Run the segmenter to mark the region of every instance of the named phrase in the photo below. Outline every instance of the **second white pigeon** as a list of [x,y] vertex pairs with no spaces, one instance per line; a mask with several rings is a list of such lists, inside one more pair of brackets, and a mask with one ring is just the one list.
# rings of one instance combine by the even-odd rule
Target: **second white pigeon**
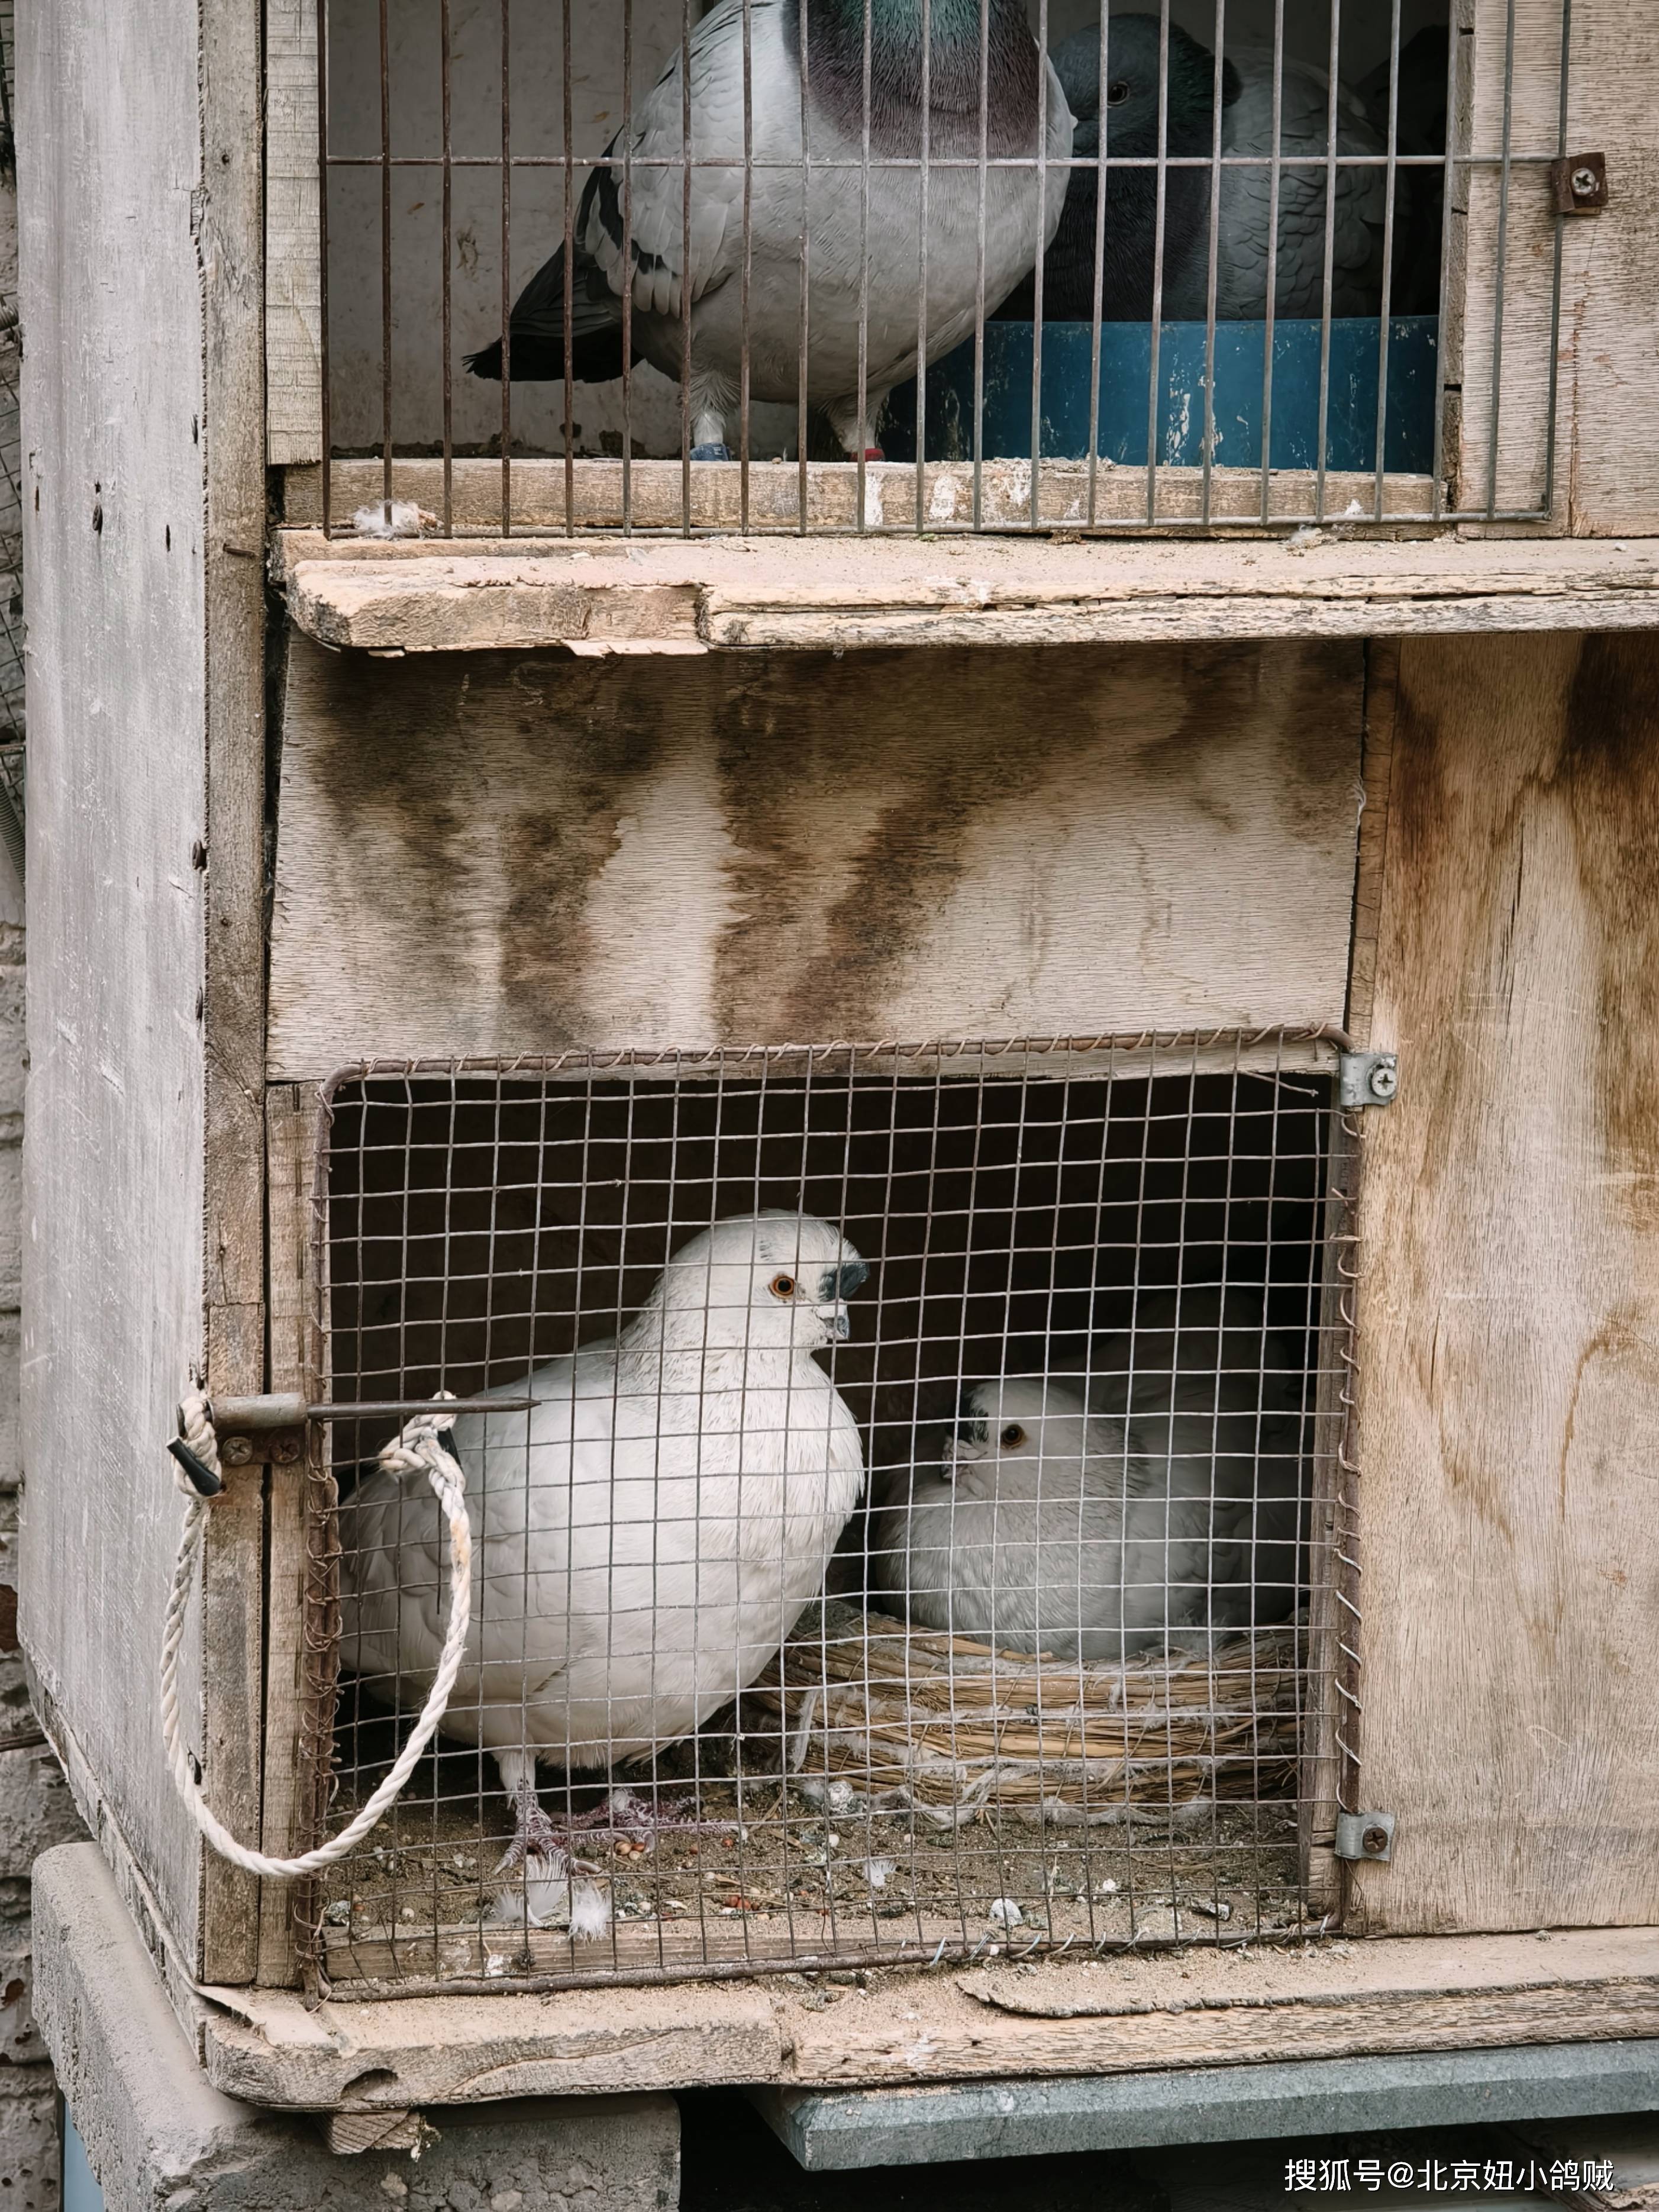
[[[682,1246],[621,1336],[546,1364],[529,1378],[533,1409],[468,1414],[456,1420],[453,1449],[465,1471],[474,1542],[473,1624],[442,1733],[490,1750],[515,1807],[518,1829],[507,1861],[560,1863],[569,1834],[554,1826],[535,1796],[538,1760],[572,1770],[603,1769],[682,1739],[755,1679],[817,1591],[863,1480],[863,1450],[854,1419],[813,1355],[848,1335],[848,1299],[866,1279],[866,1263],[836,1227],[811,1216],[767,1212],[721,1221]],[[418,1703],[430,1685],[442,1645],[447,1601],[441,1521],[434,1499],[383,1471],[369,1477],[343,1509],[343,1661],[380,1697]]]

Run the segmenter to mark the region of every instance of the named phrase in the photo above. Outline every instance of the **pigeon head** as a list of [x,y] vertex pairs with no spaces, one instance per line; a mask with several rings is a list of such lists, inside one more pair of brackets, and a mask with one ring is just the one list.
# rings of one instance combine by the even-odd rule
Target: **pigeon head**
[[[1131,156],[1155,155],[1158,149],[1161,72],[1159,18],[1152,14],[1113,15],[1109,23],[1104,112],[1107,154]],[[1170,155],[1193,155],[1211,151],[1215,82],[1214,55],[1178,25],[1169,26],[1167,149]],[[1073,143],[1073,158],[1098,155],[1102,118],[1099,27],[1093,25],[1057,46],[1051,58],[1078,125]],[[1223,62],[1223,106],[1233,105],[1243,87],[1232,63]]]
[[846,1339],[851,1329],[847,1302],[868,1277],[868,1265],[834,1225],[808,1214],[771,1210],[721,1220],[676,1250],[635,1327],[668,1351],[754,1352],[772,1350],[800,1356]]
[[1090,1449],[1092,1426],[1079,1392],[1041,1376],[1012,1376],[967,1385],[962,1392],[957,1424],[944,1449],[941,1472],[945,1478],[981,1489],[994,1488],[998,1469],[1018,1466],[1027,1481],[1036,1480],[1039,1468],[1051,1470],[1057,1480],[1064,1468],[1079,1469]]

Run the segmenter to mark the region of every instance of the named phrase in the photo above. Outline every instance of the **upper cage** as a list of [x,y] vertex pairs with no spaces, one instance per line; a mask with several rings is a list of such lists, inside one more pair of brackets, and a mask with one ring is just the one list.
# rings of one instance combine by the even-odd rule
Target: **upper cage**
[[1093,0],[578,0],[514,12],[508,0],[303,0],[272,14],[271,459],[319,465],[289,517],[369,534],[784,532],[884,534],[1545,520],[1553,512],[1563,220],[1603,195],[1600,173],[1566,161],[1570,0],[1537,14],[1422,0],[1176,0],[1103,20]]

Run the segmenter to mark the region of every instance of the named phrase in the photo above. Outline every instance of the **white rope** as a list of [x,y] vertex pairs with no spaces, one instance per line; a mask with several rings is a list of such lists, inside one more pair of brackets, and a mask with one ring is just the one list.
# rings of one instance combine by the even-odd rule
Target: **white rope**
[[[188,1500],[162,1639],[160,1688],[161,1732],[167,1761],[179,1793],[209,1843],[224,1858],[263,1879],[284,1880],[310,1875],[346,1856],[375,1826],[402,1790],[443,1717],[461,1664],[470,1626],[471,1536],[461,1470],[437,1439],[454,1425],[454,1415],[436,1412],[414,1418],[378,1455],[381,1468],[402,1475],[424,1473],[448,1522],[450,1545],[451,1605],[446,1643],[423,1712],[393,1766],[347,1827],[322,1845],[295,1859],[280,1859],[246,1848],[231,1835],[207,1805],[180,1734],[177,1682],[178,1662],[196,1565],[212,1502],[198,1490],[182,1465],[174,1467],[174,1482]],[[180,1409],[183,1441],[210,1476],[219,1476],[218,1449],[206,1397],[188,1399]]]

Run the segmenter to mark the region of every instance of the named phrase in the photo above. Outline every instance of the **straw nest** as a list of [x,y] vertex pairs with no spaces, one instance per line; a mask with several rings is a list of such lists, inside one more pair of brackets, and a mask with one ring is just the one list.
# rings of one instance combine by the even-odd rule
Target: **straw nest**
[[836,1807],[862,1802],[877,1812],[910,1810],[943,1827],[996,1814],[1083,1824],[1178,1820],[1225,1800],[1273,1798],[1293,1789],[1304,1637],[1295,1626],[1240,1636],[1205,1653],[1159,1651],[1123,1664],[1088,1664],[1003,1650],[958,1637],[909,1630],[891,1617],[830,1600],[808,1608],[782,1655],[744,1699],[747,1726],[762,1714],[783,1739],[785,1761],[799,1789]]

